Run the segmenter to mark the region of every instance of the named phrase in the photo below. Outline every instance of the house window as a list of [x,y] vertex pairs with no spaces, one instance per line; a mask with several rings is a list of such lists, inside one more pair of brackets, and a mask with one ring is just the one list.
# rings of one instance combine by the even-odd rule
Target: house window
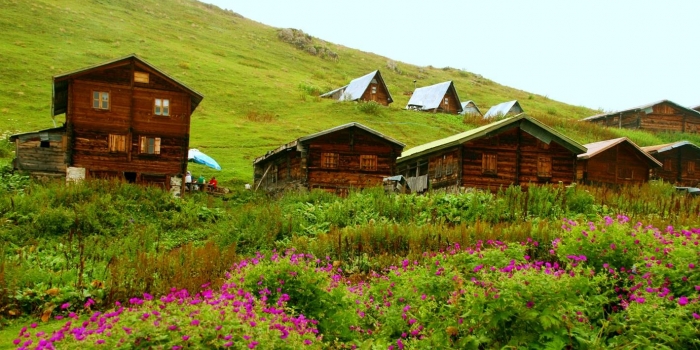
[[140,72],[136,71],[135,73],[134,71],[134,82],[140,83],[144,83],[148,84],[149,82],[149,73],[145,72]]
[[485,174],[489,174],[496,175],[497,173],[497,155],[495,154],[484,153],[482,156],[482,173]]
[[377,156],[375,155],[361,155],[360,158],[360,168],[361,170],[372,171],[376,171],[377,169]]
[[696,162],[691,160],[687,162],[687,174],[695,174],[695,168]]
[[154,112],[155,115],[168,116],[169,114],[169,100],[167,99],[155,99]]
[[663,170],[666,171],[672,171],[673,169],[672,159],[668,158],[667,158],[663,160]]
[[109,92],[107,92],[93,91],[93,108],[98,109],[103,109],[108,110],[110,107],[110,103]]
[[552,162],[551,157],[547,156],[539,156],[538,158],[538,162],[537,169],[538,177],[547,178],[551,178],[552,176]]
[[633,178],[633,173],[632,169],[628,168],[620,168],[619,171],[618,177],[621,179],[625,179],[629,180]]
[[268,171],[267,177],[267,181],[268,185],[274,184],[277,183],[278,177],[278,166],[276,165],[272,165]]
[[376,94],[377,90],[377,87],[376,86],[372,86],[371,89],[371,94]]
[[447,106],[449,103],[449,99],[450,98],[446,97],[444,99],[444,104]]
[[126,135],[118,135],[110,134],[108,139],[109,151],[111,153],[121,153],[126,152]]
[[451,156],[448,156],[444,157],[444,174],[447,176],[452,175],[454,166],[455,165],[453,161],[453,156],[449,155]]
[[140,136],[140,154],[160,154],[161,138],[157,137],[152,137]]
[[40,141],[40,148],[50,148],[50,141]]
[[443,159],[437,159],[436,163],[435,164],[435,178],[439,178],[442,176],[443,164]]
[[327,153],[325,152],[321,154],[321,167],[324,168],[336,168],[338,167],[338,163],[339,157],[338,153]]

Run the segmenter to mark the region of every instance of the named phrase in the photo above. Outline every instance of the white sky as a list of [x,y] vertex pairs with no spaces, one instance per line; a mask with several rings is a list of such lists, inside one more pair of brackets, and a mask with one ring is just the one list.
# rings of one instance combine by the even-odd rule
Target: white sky
[[700,1],[602,0],[571,1],[561,0],[481,0],[477,2],[465,0],[424,1],[410,0],[364,0],[342,1],[298,0],[203,0],[267,25],[280,28],[295,28],[326,41],[377,54],[399,61],[420,66],[451,67],[466,70],[511,87],[543,95],[566,103],[611,111],[629,108],[667,98],[684,106],[700,106]]

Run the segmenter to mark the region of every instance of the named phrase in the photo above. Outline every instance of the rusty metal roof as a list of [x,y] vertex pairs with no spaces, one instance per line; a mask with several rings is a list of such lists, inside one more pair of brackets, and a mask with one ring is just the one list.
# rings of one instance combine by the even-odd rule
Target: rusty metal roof
[[638,146],[636,144],[626,137],[623,137],[614,139],[595,142],[583,145],[589,150],[585,153],[578,155],[578,159],[584,160],[589,159],[595,156],[620,144],[625,142],[629,144],[635,149],[652,165],[661,166],[662,164],[648,153]]
[[676,103],[669,100],[661,100],[655,102],[631,108],[614,112],[608,113],[604,113],[595,115],[581,119],[583,121],[591,121],[604,118],[609,116],[613,116],[617,114],[624,113],[640,111],[648,110],[659,104],[664,103],[668,103],[682,110],[685,110],[691,113],[698,114],[696,115],[700,116],[700,111],[686,107],[680,105]]
[[390,103],[394,101],[390,94],[388,88],[384,82],[378,69],[374,71],[363,76],[352,80],[348,85],[344,86],[323,94],[319,97],[329,97],[340,90],[344,90],[339,99],[341,101],[354,101],[360,99],[372,81],[372,80],[376,79],[378,83],[382,84],[387,92],[388,96],[388,102]]
[[136,55],[133,53],[126,56],[118,58],[72,71],[53,76],[52,117],[66,112],[68,100],[68,84],[69,78],[89,72],[105,66],[114,65],[122,62],[126,63],[127,61],[134,60],[146,66],[181,87],[191,95],[191,111],[194,111],[203,98],[202,94],[184,84]]
[[452,81],[448,81],[432,85],[415,89],[405,109],[432,110],[438,108],[442,102],[444,97],[450,89],[452,89],[457,99],[456,103],[460,107],[458,113],[462,112],[458,94],[455,89]]
[[516,99],[511,101],[504,102],[491,107],[484,116],[484,118],[489,118],[493,117],[504,116],[509,113],[513,113],[518,114],[524,112],[524,111]]
[[574,153],[579,154],[587,152],[586,148],[582,145],[535,119],[523,113],[516,116],[500,120],[490,124],[418,146],[405,151],[397,161],[404,161],[437,151],[458,145],[472,140],[495,135],[515,127],[519,127],[528,133],[548,144],[553,140]]

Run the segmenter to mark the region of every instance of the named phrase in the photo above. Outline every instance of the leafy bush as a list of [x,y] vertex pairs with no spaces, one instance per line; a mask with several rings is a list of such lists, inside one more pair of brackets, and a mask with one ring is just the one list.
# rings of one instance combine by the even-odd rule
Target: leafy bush
[[382,113],[382,105],[374,101],[358,101],[355,107],[357,110],[361,112],[369,115],[380,116]]

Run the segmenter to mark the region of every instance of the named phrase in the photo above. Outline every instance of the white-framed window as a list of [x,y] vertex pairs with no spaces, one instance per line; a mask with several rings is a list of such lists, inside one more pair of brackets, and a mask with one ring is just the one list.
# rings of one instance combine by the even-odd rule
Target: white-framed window
[[169,99],[155,99],[154,108],[154,114],[156,115],[165,116],[169,116]]
[[99,91],[93,91],[93,95],[92,97],[93,101],[92,105],[94,109],[98,109],[109,110],[110,108],[110,96],[109,92]]
[[156,155],[160,154],[161,142],[161,137],[156,137],[140,136],[140,154],[151,154]]

